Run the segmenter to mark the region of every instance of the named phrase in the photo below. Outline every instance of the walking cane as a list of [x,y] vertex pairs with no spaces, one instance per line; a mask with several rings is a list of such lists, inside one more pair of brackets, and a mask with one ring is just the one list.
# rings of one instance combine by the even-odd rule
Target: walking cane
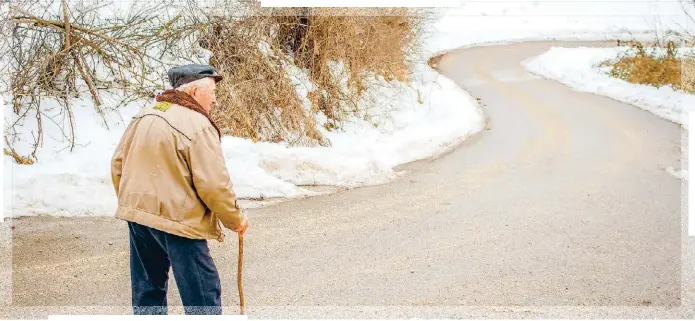
[[242,316],[245,312],[245,302],[243,293],[242,276],[243,254],[243,237],[240,233],[238,237],[239,244],[238,267],[237,279],[240,301],[240,306]]

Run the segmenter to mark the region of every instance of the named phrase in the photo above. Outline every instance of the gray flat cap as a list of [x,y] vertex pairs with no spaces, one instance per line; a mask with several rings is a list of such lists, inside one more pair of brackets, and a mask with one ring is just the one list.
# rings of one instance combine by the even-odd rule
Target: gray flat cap
[[209,65],[195,64],[190,64],[186,65],[171,68],[168,72],[169,81],[172,88],[176,88],[186,83],[207,77],[211,77],[217,82],[221,81],[224,78],[216,73],[215,68]]

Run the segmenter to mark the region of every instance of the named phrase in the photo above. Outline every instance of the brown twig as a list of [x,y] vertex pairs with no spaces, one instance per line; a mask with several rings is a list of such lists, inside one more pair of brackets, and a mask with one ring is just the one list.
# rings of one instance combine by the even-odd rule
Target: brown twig
[[100,100],[92,79],[85,69],[86,68],[85,63],[81,54],[82,53],[77,53],[73,52],[73,56],[77,67],[83,79],[87,84],[95,105],[100,113],[101,113],[98,107],[102,105]]

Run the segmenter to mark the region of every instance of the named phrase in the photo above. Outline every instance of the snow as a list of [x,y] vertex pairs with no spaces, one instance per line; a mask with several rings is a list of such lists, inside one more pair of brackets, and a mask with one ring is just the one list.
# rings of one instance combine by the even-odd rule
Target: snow
[[[446,151],[484,127],[485,118],[474,99],[450,80],[423,64],[416,67],[417,80],[410,87],[382,80],[377,101],[362,101],[365,112],[356,116],[339,132],[322,131],[331,141],[331,147],[290,147],[281,143],[256,143],[236,137],[223,137],[222,146],[236,192],[242,198],[290,198],[317,195],[301,186],[306,185],[328,185],[352,188],[361,186],[387,183],[401,175],[393,169],[400,164],[437,155]],[[669,1],[525,1],[461,1],[462,7],[445,10],[431,28],[424,47],[426,56],[466,46],[523,40],[556,39],[603,39],[615,37],[631,38],[630,32],[647,37],[646,32],[662,28],[678,29],[687,23],[677,2]],[[77,122],[78,143],[73,152],[65,150],[65,141],[61,141],[61,129],[54,124],[44,123],[45,143],[38,155],[39,163],[29,166],[15,164],[9,156],[4,156],[5,215],[14,217],[35,215],[74,216],[114,215],[116,200],[110,180],[110,158],[128,120],[145,101],[135,102],[116,112],[109,112],[108,130],[86,96],[71,101]],[[306,78],[301,71],[286,69],[299,85]],[[20,143],[20,154],[31,150],[30,141]],[[305,97],[312,87],[297,86],[298,93]],[[5,105],[5,122],[11,121],[11,106]],[[31,125],[24,128],[25,134],[31,134]]]
[[[685,29],[693,31],[694,24],[684,13],[684,9],[679,1],[659,0],[634,1],[628,0],[606,1],[584,0],[536,0],[474,1],[460,0],[460,8],[453,8],[443,11],[435,23],[428,39],[426,48],[431,55],[467,46],[505,43],[534,40],[594,40],[617,39],[654,40],[654,30],[663,36],[666,30],[682,31]],[[695,11],[693,7],[685,7],[691,12]]]
[[[392,169],[398,165],[444,152],[467,137],[482,129],[484,121],[483,115],[472,97],[460,89],[450,80],[423,65],[416,73],[420,76],[408,87],[399,83],[382,81],[382,90],[376,95],[383,99],[346,125],[342,132],[321,131],[331,142],[331,147],[292,147],[279,143],[257,143],[237,137],[224,137],[222,143],[227,166],[239,198],[290,198],[318,195],[300,185],[330,185],[350,188],[387,183],[400,175]],[[14,164],[9,156],[5,156],[4,179],[6,190],[5,215],[13,217],[39,215],[64,216],[82,216],[113,215],[117,204],[110,177],[110,158],[129,119],[139,110],[139,106],[148,102],[134,102],[108,118],[110,130],[105,127],[87,97],[72,102],[76,118],[78,142],[73,152],[65,151],[66,142],[60,139],[61,131],[57,125],[44,123],[45,143],[38,153],[39,163],[30,166]],[[32,151],[30,141],[18,145],[18,152],[23,155]],[[300,79],[306,76],[295,70],[295,78]],[[306,86],[298,86],[300,92],[309,93]],[[423,103],[419,104],[417,89],[421,93]],[[61,109],[53,102],[56,112]],[[93,192],[94,197],[84,197]]]
[[[611,76],[607,73],[610,69],[609,65],[601,68],[600,64],[605,61],[613,61],[620,56],[633,54],[629,48],[621,47],[615,48],[589,48],[583,47],[571,48],[554,47],[541,55],[531,58],[523,63],[525,68],[533,73],[562,83],[578,91],[588,92],[606,96],[647,110],[665,119],[682,125],[687,128],[687,116],[689,112],[695,111],[695,96],[668,86],[658,88],[647,85],[633,84]],[[691,53],[695,50],[686,48],[679,53],[683,55]]]
[[665,169],[667,173],[668,173],[674,177],[675,177],[681,180],[688,180],[688,171],[684,169],[676,169],[673,167],[668,167]]
[[[276,144],[258,144],[256,151],[261,154],[261,167],[278,177],[297,185],[325,185],[352,187],[385,183],[396,177],[393,167],[405,163],[432,156],[443,152],[469,135],[481,130],[483,125],[483,115],[472,97],[460,89],[450,80],[440,76],[434,71],[426,69],[419,72],[423,77],[415,86],[422,92],[424,104],[418,104],[417,92],[400,85],[383,83],[384,87],[378,95],[381,99],[378,108],[370,108],[369,121],[361,117],[347,124],[341,132],[329,132],[322,128],[322,132],[331,142],[332,147],[302,148],[289,148]],[[374,119],[381,120],[375,128]]]

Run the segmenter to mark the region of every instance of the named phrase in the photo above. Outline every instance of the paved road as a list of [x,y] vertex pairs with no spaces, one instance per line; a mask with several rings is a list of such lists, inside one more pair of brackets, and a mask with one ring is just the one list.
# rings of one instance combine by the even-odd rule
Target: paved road
[[[250,211],[252,225],[245,242],[245,292],[249,316],[258,318],[273,317],[510,317],[625,317],[693,317],[691,277],[681,277],[681,270],[692,271],[692,243],[686,243],[687,252],[681,257],[682,232],[681,215],[681,181],[669,175],[663,168],[680,166],[681,127],[632,106],[598,96],[573,91],[557,83],[527,74],[518,63],[545,50],[553,43],[526,43],[465,49],[448,54],[439,62],[440,70],[481,100],[490,120],[487,129],[443,157],[403,166],[411,173],[390,184],[345,191],[326,196],[288,202]],[[14,221],[12,297],[15,317],[42,316],[47,313],[129,313],[129,289],[127,231],[123,223],[109,218],[48,219],[33,218]],[[236,240],[233,234],[225,244],[211,243],[212,252],[223,278],[223,296],[227,313],[236,313]],[[170,303],[180,305],[174,282],[170,284]]]

